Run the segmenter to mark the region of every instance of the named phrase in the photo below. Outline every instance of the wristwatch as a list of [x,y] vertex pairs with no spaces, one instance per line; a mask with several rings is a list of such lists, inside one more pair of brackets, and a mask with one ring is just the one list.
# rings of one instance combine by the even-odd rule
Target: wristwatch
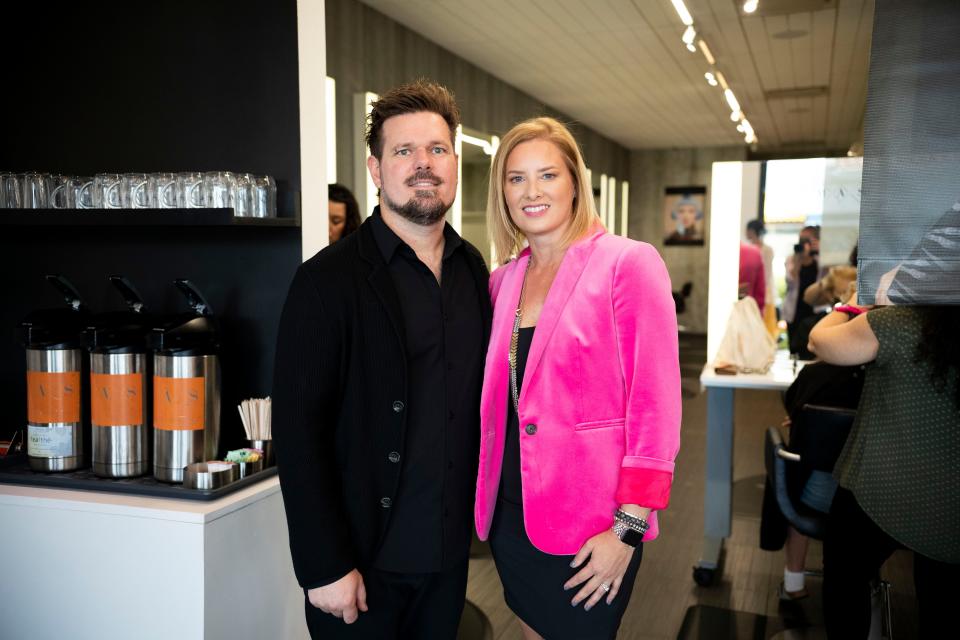
[[614,522],[612,529],[615,535],[619,538],[621,542],[631,547],[635,547],[642,541],[643,535],[641,532],[631,528],[621,521],[618,520]]

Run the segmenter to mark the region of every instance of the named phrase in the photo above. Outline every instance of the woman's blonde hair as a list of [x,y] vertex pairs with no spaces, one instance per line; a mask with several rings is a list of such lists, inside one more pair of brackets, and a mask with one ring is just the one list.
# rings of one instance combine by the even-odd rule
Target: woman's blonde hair
[[595,208],[592,188],[581,152],[569,129],[556,119],[548,117],[538,117],[517,124],[503,137],[493,161],[488,194],[487,216],[488,228],[495,247],[498,263],[505,263],[523,247],[524,237],[510,217],[504,194],[507,159],[516,146],[524,142],[540,139],[553,143],[560,151],[564,158],[566,167],[574,181],[573,219],[562,240],[565,246],[579,238],[595,225],[601,223]]

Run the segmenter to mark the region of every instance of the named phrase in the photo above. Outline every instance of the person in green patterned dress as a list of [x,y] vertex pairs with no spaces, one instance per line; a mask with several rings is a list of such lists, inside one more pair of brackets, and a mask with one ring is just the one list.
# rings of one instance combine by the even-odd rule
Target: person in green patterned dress
[[954,607],[960,600],[960,388],[960,342],[956,334],[960,321],[960,306],[871,308],[846,305],[829,314],[810,331],[809,348],[823,361],[839,365],[868,364],[863,392],[852,430],[833,472],[840,485],[832,506],[824,548],[824,613],[828,637],[855,640],[867,637],[870,625],[870,583],[886,559],[897,549],[905,548],[914,551],[914,578],[917,596],[921,638],[931,638],[954,625]]

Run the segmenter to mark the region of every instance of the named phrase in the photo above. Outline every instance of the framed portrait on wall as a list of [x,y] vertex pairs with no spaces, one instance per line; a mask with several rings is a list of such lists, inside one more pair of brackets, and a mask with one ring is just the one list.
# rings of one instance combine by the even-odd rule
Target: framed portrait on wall
[[702,186],[689,186],[687,187],[665,187],[663,206],[664,234],[664,245],[687,246],[704,246],[706,187]]

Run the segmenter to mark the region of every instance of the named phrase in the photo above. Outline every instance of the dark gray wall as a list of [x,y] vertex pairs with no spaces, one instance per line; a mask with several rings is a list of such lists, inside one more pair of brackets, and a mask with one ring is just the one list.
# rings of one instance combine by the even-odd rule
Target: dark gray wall
[[577,126],[570,117],[553,109],[356,0],[326,0],[327,74],[336,80],[337,147],[337,181],[347,185],[353,185],[354,162],[352,142],[356,128],[364,126],[353,114],[353,95],[364,92],[382,93],[399,84],[424,77],[443,84],[456,94],[465,127],[501,136],[519,121],[540,115],[552,115],[572,124],[588,165],[593,171],[614,176],[619,182],[629,178],[629,150],[583,126]]

